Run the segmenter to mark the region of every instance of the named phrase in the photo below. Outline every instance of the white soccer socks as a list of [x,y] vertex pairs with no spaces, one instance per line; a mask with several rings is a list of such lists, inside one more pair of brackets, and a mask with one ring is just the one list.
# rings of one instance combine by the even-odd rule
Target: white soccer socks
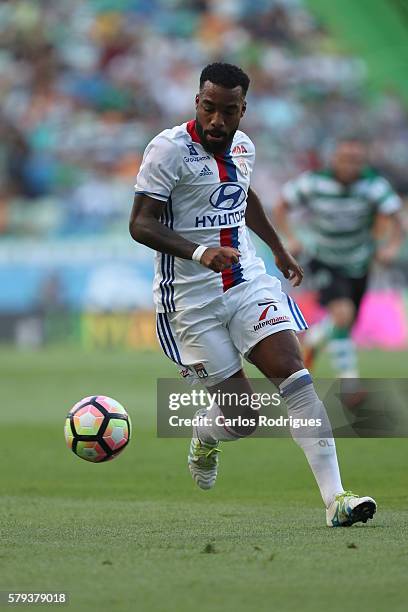
[[357,379],[359,377],[356,348],[354,342],[347,332],[344,332],[343,337],[332,337],[329,342],[328,348],[333,368],[339,378],[353,378]]
[[303,450],[314,475],[326,507],[330,505],[337,495],[344,491],[341,480],[337,458],[335,442],[332,436],[331,426],[324,405],[317,395],[313,385],[308,369],[303,369],[290,376],[280,384],[279,388],[281,395],[284,399],[288,410],[288,415],[295,419],[302,419],[302,424],[307,419],[313,419],[321,424],[319,426],[291,428],[292,437]]
[[214,402],[209,410],[198,410],[195,416],[200,418],[200,422],[196,427],[197,436],[203,443],[213,444],[219,441],[233,441],[239,439],[241,436],[225,424],[225,419],[223,413],[217,404]]

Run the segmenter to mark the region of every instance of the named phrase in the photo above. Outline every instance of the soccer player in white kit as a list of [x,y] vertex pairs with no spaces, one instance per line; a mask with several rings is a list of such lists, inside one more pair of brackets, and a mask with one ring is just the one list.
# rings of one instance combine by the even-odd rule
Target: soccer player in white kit
[[[360,497],[342,488],[335,445],[324,406],[315,391],[311,377],[303,363],[296,332],[308,328],[300,310],[290,297],[283,293],[279,279],[266,274],[264,263],[256,254],[247,227],[254,231],[272,250],[278,269],[296,286],[302,281],[303,270],[282,244],[250,183],[255,157],[255,147],[249,137],[237,128],[245,112],[249,78],[239,67],[215,62],[201,72],[199,92],[196,96],[196,119],[159,133],[147,146],[137,179],[135,198],[130,220],[130,233],[135,240],[156,250],[154,295],[157,311],[157,334],[164,353],[178,365],[183,375],[194,382],[200,380],[210,392],[222,392],[235,383],[250,395],[252,390],[242,367],[242,357],[248,358],[267,378],[278,382],[280,394],[285,400],[289,417],[305,419],[320,419],[322,425],[312,437],[303,435],[294,427],[290,433],[304,452],[318,484],[326,509],[327,526],[348,526],[359,521],[366,522],[376,512],[376,502],[370,497]],[[213,403],[209,411],[199,410],[197,416],[207,416],[194,428],[188,459],[189,468],[195,482],[203,489],[213,488],[217,476],[219,441],[232,441],[252,434],[256,426],[226,426],[219,406]],[[254,416],[256,412],[236,405],[236,412],[244,417]]]

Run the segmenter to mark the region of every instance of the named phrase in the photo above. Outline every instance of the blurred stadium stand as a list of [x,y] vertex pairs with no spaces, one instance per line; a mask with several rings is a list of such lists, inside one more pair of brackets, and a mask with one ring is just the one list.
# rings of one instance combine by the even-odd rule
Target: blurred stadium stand
[[[339,3],[291,0],[48,0],[12,0],[0,2],[0,339],[37,347],[45,342],[81,342],[84,346],[117,344],[131,347],[155,345],[150,285],[152,274],[151,253],[132,242],[126,231],[135,178],[145,145],[158,131],[191,118],[199,73],[204,64],[220,59],[241,65],[251,74],[249,109],[243,125],[257,145],[257,165],[253,184],[271,210],[284,180],[307,168],[315,167],[324,158],[337,135],[354,130],[369,135],[371,160],[391,181],[404,197],[408,191],[408,119],[403,90],[391,79],[372,77],[376,59],[367,47],[353,45],[356,30],[342,22],[342,28],[328,30],[324,24],[332,24]],[[394,271],[376,275],[376,289],[394,294],[402,313],[406,296],[408,249],[406,244]],[[394,54],[387,47],[387,71],[400,71],[398,45]],[[406,330],[401,327],[395,347],[406,341]],[[384,338],[372,338],[369,332],[361,337],[382,345]],[[371,51],[375,42],[375,31],[370,29]],[[264,252],[271,270],[273,265],[270,255]]]

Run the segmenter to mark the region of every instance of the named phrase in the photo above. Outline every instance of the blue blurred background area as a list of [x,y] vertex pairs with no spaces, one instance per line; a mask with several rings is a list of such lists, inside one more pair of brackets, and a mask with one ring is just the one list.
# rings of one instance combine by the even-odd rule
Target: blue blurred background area
[[[54,342],[69,342],[86,346],[156,347],[151,292],[152,252],[132,242],[127,229],[135,179],[145,145],[157,132],[192,118],[200,71],[205,64],[220,60],[240,64],[251,76],[247,115],[242,125],[257,145],[257,162],[253,182],[269,212],[273,210],[283,182],[305,169],[317,167],[325,158],[337,136],[356,130],[369,136],[371,162],[389,178],[404,199],[408,191],[408,102],[405,59],[408,47],[408,14],[402,3],[378,1],[375,8],[366,7],[371,18],[360,21],[352,1],[326,3],[313,0],[62,0],[6,0],[0,5],[0,340],[35,347]],[[406,303],[408,248],[405,244],[393,270],[375,274],[377,288],[397,290],[401,305]],[[396,17],[399,26],[392,41],[387,33]],[[271,255],[260,245],[270,270],[275,269]]]

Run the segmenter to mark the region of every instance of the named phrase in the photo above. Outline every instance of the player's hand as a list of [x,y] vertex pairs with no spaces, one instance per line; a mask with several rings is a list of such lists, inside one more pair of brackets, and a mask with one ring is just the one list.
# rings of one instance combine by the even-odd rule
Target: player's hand
[[296,287],[300,285],[303,279],[304,273],[303,269],[296,260],[289,252],[283,249],[275,253],[275,262],[277,267],[281,271],[285,278],[292,282],[292,286]]
[[209,247],[204,252],[201,258],[200,263],[206,267],[218,273],[226,269],[231,267],[234,263],[238,263],[240,255],[239,251],[232,247],[214,247],[216,248]]

